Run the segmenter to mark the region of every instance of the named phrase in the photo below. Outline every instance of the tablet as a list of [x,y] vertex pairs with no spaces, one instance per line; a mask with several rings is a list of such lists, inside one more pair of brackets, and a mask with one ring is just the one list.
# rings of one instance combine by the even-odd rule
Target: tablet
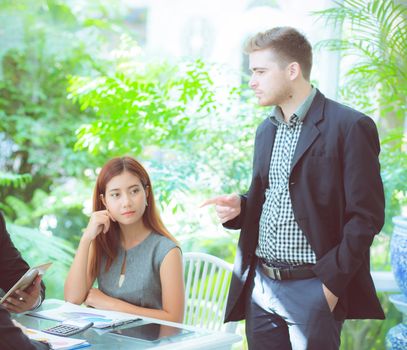
[[152,342],[160,340],[165,338],[192,333],[194,332],[183,328],[182,328],[154,323],[145,324],[111,331],[109,333],[126,337]]
[[2,298],[0,301],[0,305],[1,304],[18,289],[23,290],[24,290],[30,286],[38,275],[43,275],[47,269],[51,266],[52,262],[49,262],[29,269],[14,285]]

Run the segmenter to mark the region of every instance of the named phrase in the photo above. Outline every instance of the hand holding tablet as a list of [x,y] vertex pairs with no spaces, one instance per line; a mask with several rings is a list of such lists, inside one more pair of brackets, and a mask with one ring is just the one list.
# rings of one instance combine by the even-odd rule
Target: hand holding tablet
[[[45,272],[51,265],[53,263],[47,263],[29,269],[15,284],[4,296],[0,301],[0,305],[1,304],[5,303],[9,297],[11,297],[21,302],[25,301],[22,295],[26,289],[29,293],[29,287],[33,285],[33,283],[37,276],[42,276]],[[21,312],[21,307],[19,308],[14,305],[14,307],[7,302],[6,304],[9,311],[16,312]]]

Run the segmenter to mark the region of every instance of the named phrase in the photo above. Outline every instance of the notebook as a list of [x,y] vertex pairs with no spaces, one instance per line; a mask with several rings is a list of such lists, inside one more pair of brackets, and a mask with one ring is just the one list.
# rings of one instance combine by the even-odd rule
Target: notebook
[[65,302],[59,307],[51,309],[39,311],[33,311],[27,314],[32,316],[59,321],[64,321],[68,319],[81,319],[92,322],[94,323],[93,328],[104,328],[122,325],[128,323],[141,319],[137,316],[125,313],[98,309],[81,306]]

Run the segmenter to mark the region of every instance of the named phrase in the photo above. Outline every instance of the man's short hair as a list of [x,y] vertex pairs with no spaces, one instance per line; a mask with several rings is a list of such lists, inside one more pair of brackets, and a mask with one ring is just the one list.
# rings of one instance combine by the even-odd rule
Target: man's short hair
[[276,27],[264,32],[260,32],[248,40],[245,46],[245,52],[249,54],[255,51],[270,48],[276,57],[280,66],[284,67],[291,62],[296,62],[300,65],[302,72],[304,78],[309,81],[312,64],[312,47],[306,37],[294,28],[290,27]]

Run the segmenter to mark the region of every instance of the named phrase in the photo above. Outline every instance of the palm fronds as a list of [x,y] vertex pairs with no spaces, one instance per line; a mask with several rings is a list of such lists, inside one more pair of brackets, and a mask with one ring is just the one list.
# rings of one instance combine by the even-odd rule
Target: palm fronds
[[342,56],[352,58],[353,64],[346,70],[343,91],[343,96],[353,97],[354,101],[363,100],[363,96],[370,96],[374,95],[376,99],[370,101],[370,107],[380,105],[382,117],[384,113],[392,112],[402,120],[407,114],[407,6],[402,3],[398,4],[393,0],[370,0],[366,1],[354,0],[334,1],[338,6],[313,13],[330,25],[339,26],[343,29],[343,38],[325,40],[317,44],[317,48],[322,48],[341,52]]

